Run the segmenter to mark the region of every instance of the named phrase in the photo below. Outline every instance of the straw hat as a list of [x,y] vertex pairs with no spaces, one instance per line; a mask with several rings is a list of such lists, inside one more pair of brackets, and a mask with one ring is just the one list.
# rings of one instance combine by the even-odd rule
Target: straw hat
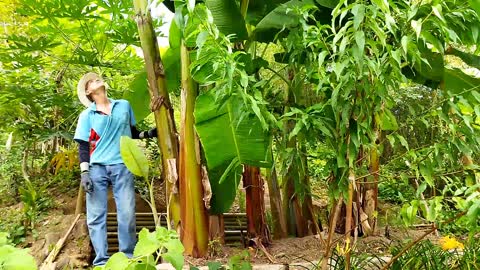
[[[86,85],[89,81],[94,80],[98,78],[102,79],[101,76],[93,72],[90,72],[86,74],[79,80],[77,87],[77,94],[80,101],[84,106],[89,107],[92,103],[87,96],[86,91]],[[105,89],[107,89],[107,85],[105,83]]]

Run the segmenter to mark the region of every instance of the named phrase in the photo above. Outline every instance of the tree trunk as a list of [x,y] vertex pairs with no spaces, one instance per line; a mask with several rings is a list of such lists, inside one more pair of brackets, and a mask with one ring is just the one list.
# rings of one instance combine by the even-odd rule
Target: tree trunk
[[[264,184],[260,174],[260,168],[246,165],[245,164],[242,179],[246,194],[246,204],[247,226],[247,237],[252,240],[256,238],[264,245],[269,245],[271,242],[270,234],[266,223],[264,197]],[[252,243],[248,244],[252,246]]]
[[221,215],[210,215],[209,218],[209,240],[212,241],[219,240],[222,245],[225,244],[224,218],[223,214],[219,214]]
[[278,183],[276,170],[273,166],[273,169],[267,169],[267,181],[269,193],[270,204],[273,222],[273,239],[279,239],[287,237],[287,227],[284,213],[283,213],[281,196],[280,189]]
[[203,188],[201,172],[199,141],[194,128],[194,112],[195,102],[198,92],[198,87],[190,75],[189,67],[190,65],[189,51],[182,40],[181,49],[181,76],[182,74],[181,111],[180,144],[180,180],[181,212],[182,228],[181,237],[185,250],[186,254],[196,257],[202,257],[208,254],[208,231],[207,214],[203,199],[204,192]]
[[153,28],[151,15],[147,7],[147,0],[134,0],[135,18],[138,27],[140,39],[144,57],[149,87],[149,91],[151,99],[156,99],[163,96],[165,106],[161,106],[158,110],[154,111],[155,120],[158,134],[158,143],[161,151],[163,168],[162,172],[166,185],[166,199],[168,206],[169,225],[173,226],[177,231],[180,231],[180,203],[178,191],[178,141],[176,135],[176,129],[173,115],[173,111],[166,86],[164,68],[160,56],[156,36]]

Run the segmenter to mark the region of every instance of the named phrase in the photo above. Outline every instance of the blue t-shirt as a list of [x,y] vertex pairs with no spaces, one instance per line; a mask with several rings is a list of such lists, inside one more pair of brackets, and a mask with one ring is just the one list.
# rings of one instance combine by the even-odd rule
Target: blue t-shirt
[[121,136],[132,136],[131,131],[131,126],[135,126],[136,122],[132,109],[128,101],[124,100],[119,100],[109,99],[111,103],[111,111],[110,116],[96,110],[96,105],[94,102],[80,114],[74,138],[76,140],[88,141],[90,145],[90,164],[110,165],[123,163],[120,153],[120,140]]

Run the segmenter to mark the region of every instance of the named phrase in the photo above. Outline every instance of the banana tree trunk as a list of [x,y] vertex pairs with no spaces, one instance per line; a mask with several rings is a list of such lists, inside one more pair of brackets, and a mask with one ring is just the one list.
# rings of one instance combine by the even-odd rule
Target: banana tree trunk
[[284,213],[283,213],[281,196],[280,189],[278,184],[277,175],[275,168],[267,170],[267,182],[269,193],[270,204],[273,222],[273,239],[279,239],[287,237],[287,227]]
[[162,164],[163,168],[162,173],[163,179],[166,179],[166,199],[168,206],[169,224],[178,231],[180,231],[180,203],[178,191],[178,160],[178,141],[176,135],[176,129],[171,105],[167,89],[166,90],[165,74],[158,47],[157,38],[154,31],[150,12],[147,8],[147,0],[134,0],[135,18],[138,29],[145,62],[149,87],[149,93],[152,100],[163,96],[165,106],[161,106],[159,110],[153,111],[158,134],[158,142],[162,156]]
[[295,194],[294,183],[295,180],[291,176],[292,172],[288,172],[286,177],[284,178],[283,195],[283,211],[285,215],[285,219],[287,220],[287,227],[288,235],[302,237],[307,235],[307,231],[306,224],[304,221],[302,213],[303,213],[302,208],[300,204],[298,196]]
[[264,184],[260,174],[260,168],[246,165],[245,164],[242,178],[246,194],[246,204],[247,226],[247,237],[251,240],[256,239],[264,245],[268,245],[271,243],[271,239],[266,222],[264,198]]
[[[295,181],[301,181],[299,175],[305,175],[304,172],[299,172],[299,168],[294,161],[287,170],[287,172],[283,180],[283,210],[287,224],[288,234],[295,236],[302,237],[308,234],[307,222],[304,217],[301,203],[298,194],[296,194],[295,185]],[[288,105],[295,100],[293,95],[294,87],[300,87],[295,82],[295,71],[293,66],[288,71],[288,78],[291,84],[286,90],[285,97],[285,107],[284,114],[288,113],[290,109]],[[297,137],[288,138],[294,128],[295,124],[294,120],[285,120],[284,140],[286,149],[297,149]]]
[[180,141],[180,180],[181,212],[182,228],[181,237],[185,250],[186,254],[196,257],[203,257],[207,255],[209,234],[208,229],[207,214],[203,199],[204,192],[202,183],[200,151],[198,138],[194,126],[194,110],[195,102],[198,92],[198,86],[191,77],[189,69],[190,65],[189,51],[182,40],[181,49],[181,67],[182,87]]

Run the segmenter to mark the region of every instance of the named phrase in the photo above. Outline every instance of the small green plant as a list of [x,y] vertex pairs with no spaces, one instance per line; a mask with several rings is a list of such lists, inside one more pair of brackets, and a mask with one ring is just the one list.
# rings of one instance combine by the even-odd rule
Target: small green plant
[[228,262],[228,266],[230,270],[251,270],[252,268],[250,261],[250,253],[246,250],[241,253],[231,257]]
[[452,269],[480,269],[480,244],[477,243],[480,239],[476,239],[472,237],[465,246],[463,250],[459,251],[458,249],[455,249],[454,253],[454,257],[450,262]]
[[[392,270],[401,269],[447,269],[448,263],[451,257],[451,253],[442,249],[439,245],[434,245],[430,240],[422,241],[406,252],[393,263],[391,267]],[[392,256],[397,254],[403,249],[402,245],[392,247]]]
[[[208,262],[207,265],[209,270],[227,270],[225,269],[232,270],[251,270],[252,266],[250,262],[250,255],[248,251],[245,251],[241,253],[233,256],[229,259],[226,266],[222,265],[222,263],[218,262]],[[192,266],[191,265],[190,270],[199,270],[199,268]]]
[[103,269],[108,270],[141,269],[154,270],[160,258],[172,264],[176,270],[179,270],[183,268],[184,260],[183,254],[184,248],[178,237],[177,232],[161,227],[157,226],[155,231],[150,232],[145,228],[142,229],[139,234],[139,240],[134,250],[133,258],[129,258],[122,252],[115,253],[104,266],[98,266],[93,269],[98,270]]
[[38,219],[40,214],[47,209],[53,205],[51,198],[47,196],[46,192],[44,192],[44,187],[35,186],[30,180],[26,179],[25,180],[23,187],[20,187],[19,190],[23,204],[23,209],[25,217],[25,227],[33,230]]
[[221,255],[223,253],[222,250],[222,244],[220,240],[221,239],[217,237],[212,240],[209,241],[208,246],[208,252],[210,257],[213,257]]
[[28,253],[30,251],[27,249],[20,249],[13,246],[8,233],[0,232],[0,269],[9,270],[36,270],[37,266],[35,261],[33,257]]
[[[363,254],[353,253],[353,251],[351,255],[350,268],[351,270],[372,269],[381,269],[385,261],[380,257],[375,254],[361,253]],[[329,268],[334,270],[339,269],[346,269],[345,251],[341,249],[337,248],[333,250],[332,255],[328,263]],[[319,266],[315,266],[314,269],[319,269]]]

